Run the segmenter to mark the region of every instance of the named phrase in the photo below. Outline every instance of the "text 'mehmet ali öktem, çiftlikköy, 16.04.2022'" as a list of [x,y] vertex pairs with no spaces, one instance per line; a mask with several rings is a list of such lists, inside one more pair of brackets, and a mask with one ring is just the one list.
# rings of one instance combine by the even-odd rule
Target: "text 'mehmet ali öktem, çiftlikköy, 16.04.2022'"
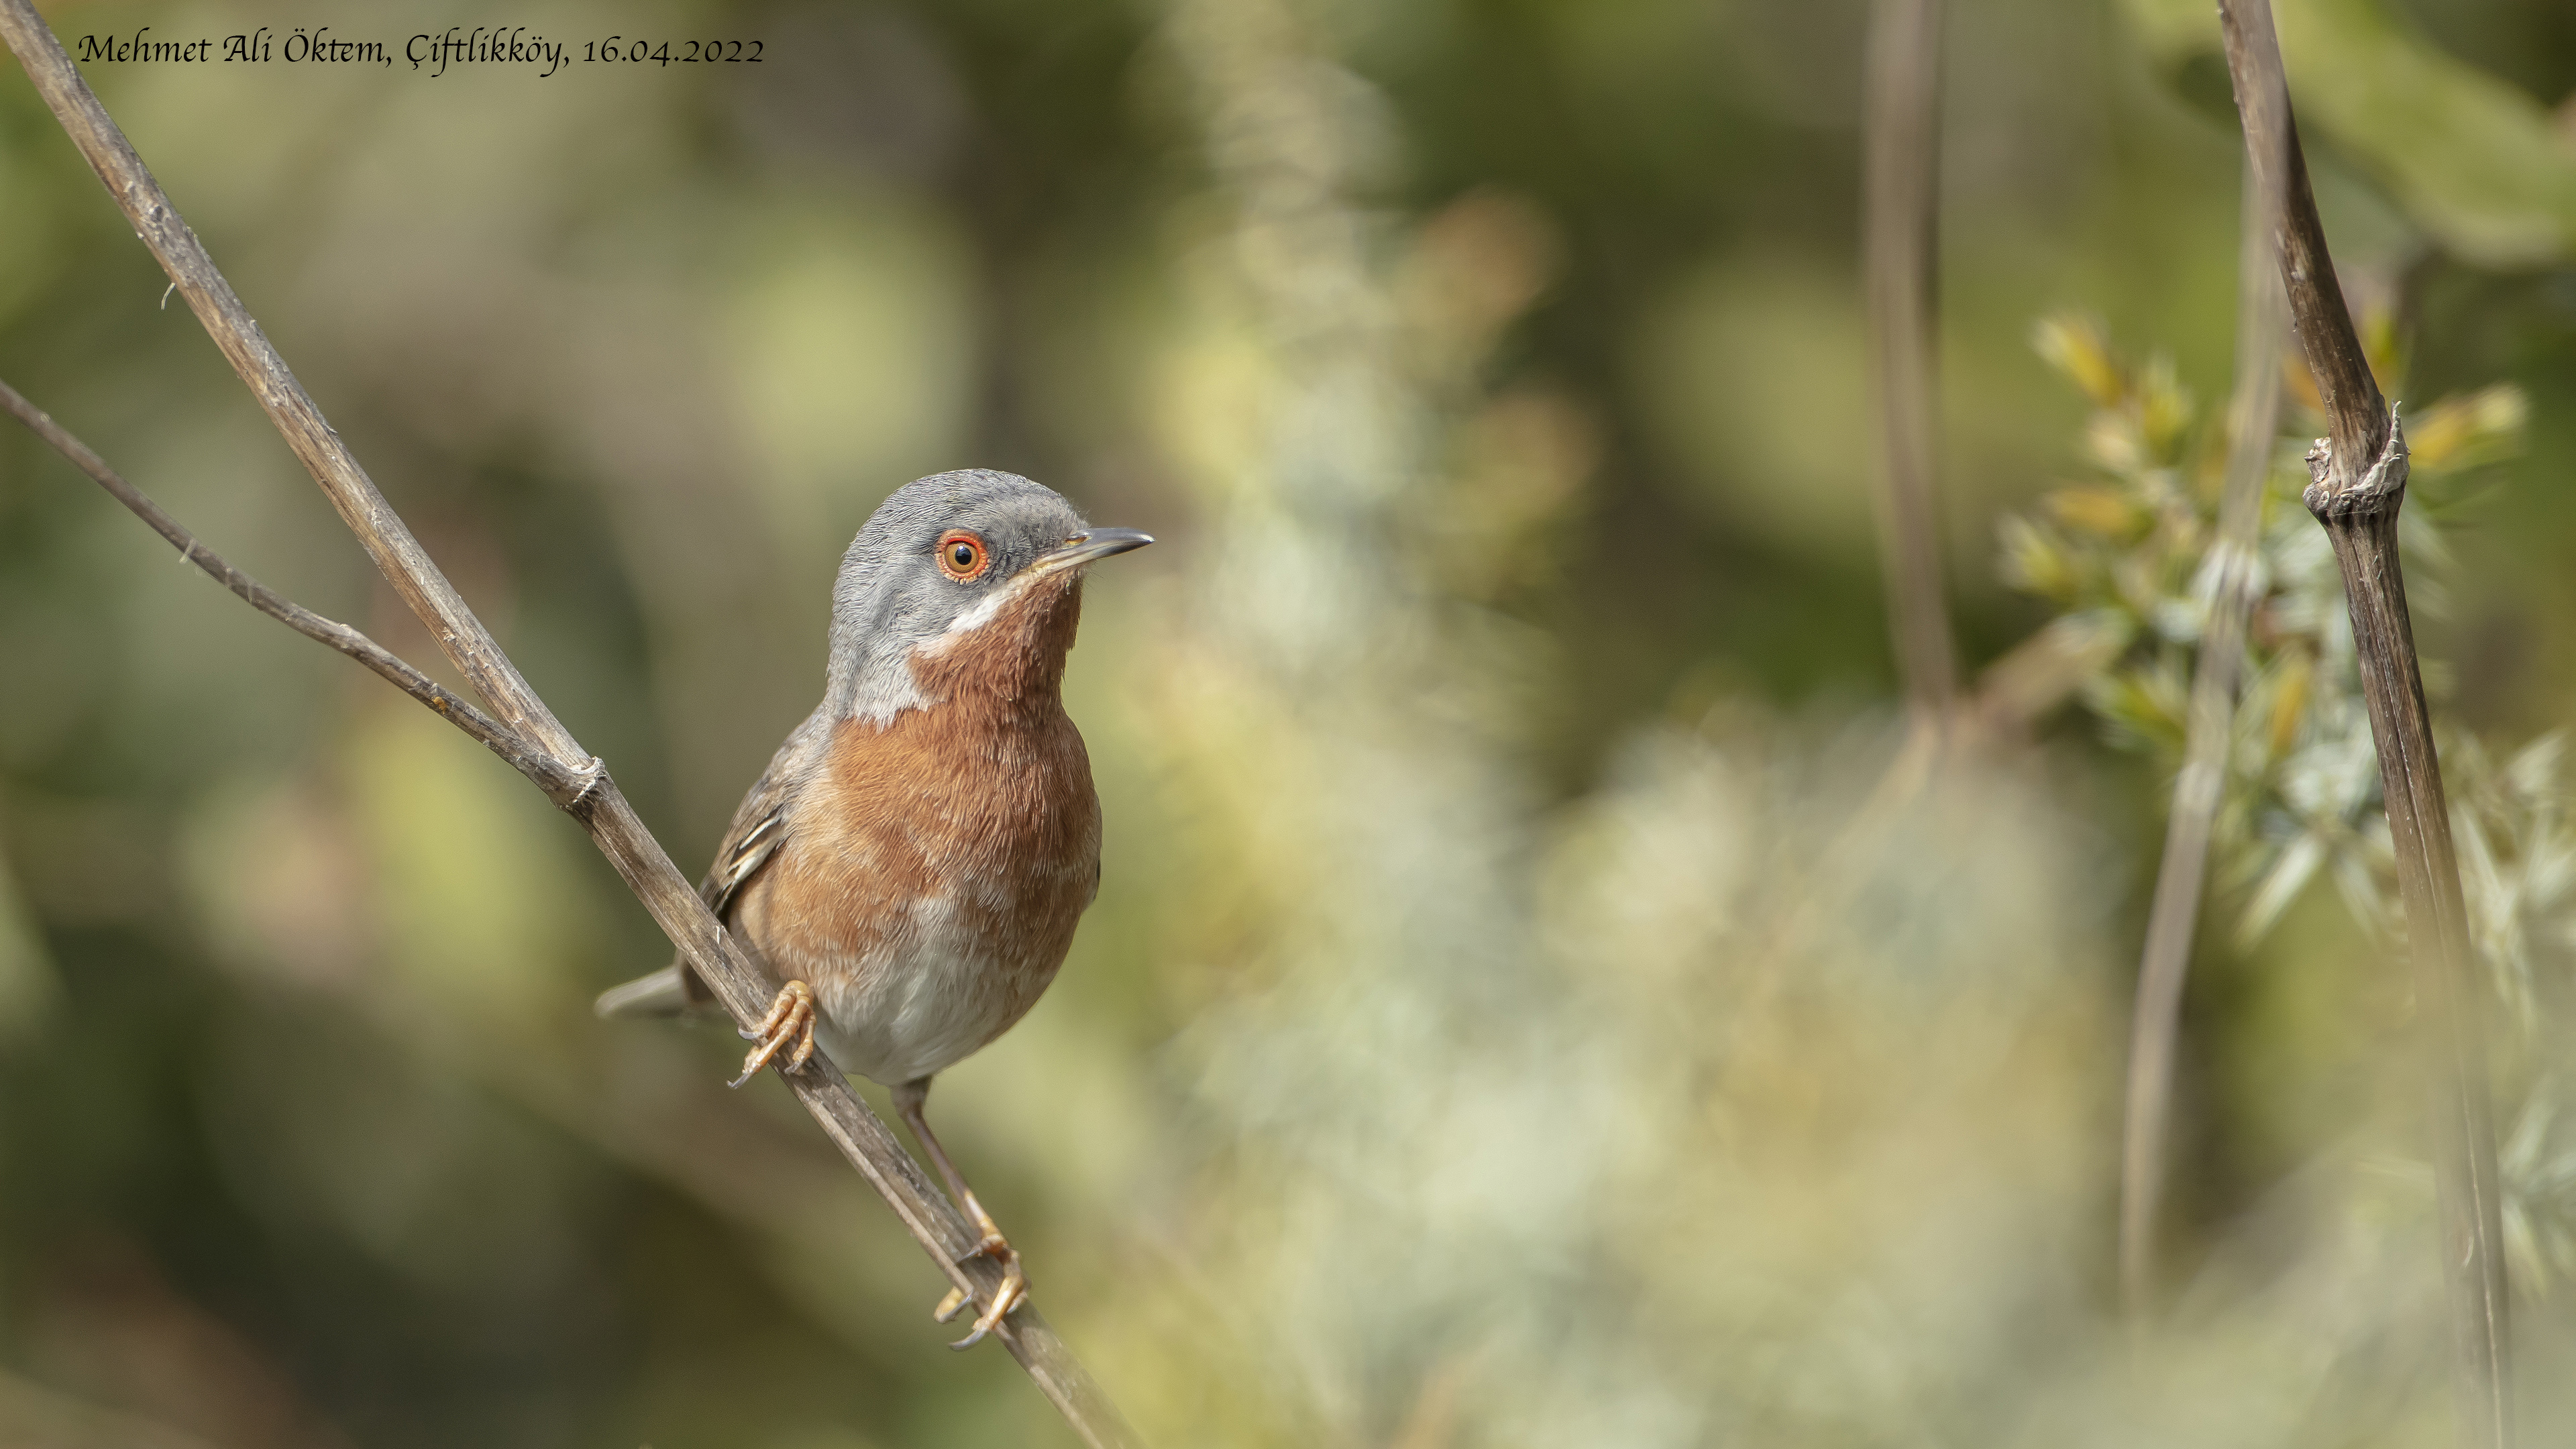
[[387,41],[333,37],[330,27],[294,28],[282,36],[266,27],[219,37],[184,39],[155,37],[148,25],[125,37],[91,34],[78,37],[73,54],[83,64],[312,63],[394,66],[398,55],[413,70],[440,77],[453,65],[531,67],[543,79],[577,62],[660,66],[761,63],[765,41],[707,38],[660,40],[614,34],[576,43],[551,39],[522,27],[453,27],[442,33],[417,33],[407,38],[398,53]]

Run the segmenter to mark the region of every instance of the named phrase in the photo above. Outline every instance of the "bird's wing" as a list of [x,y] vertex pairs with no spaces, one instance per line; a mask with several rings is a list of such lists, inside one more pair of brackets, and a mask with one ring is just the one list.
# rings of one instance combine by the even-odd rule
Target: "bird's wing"
[[763,773],[741,801],[717,849],[712,866],[699,887],[702,897],[719,919],[726,919],[737,894],[774,855],[787,838],[787,808],[804,784],[821,765],[834,723],[820,706],[782,744]]
[[[713,864],[698,888],[701,896],[720,921],[726,920],[739,892],[774,855],[787,836],[786,807],[819,760],[830,733],[830,722],[819,707],[781,746],[766,769],[740,803],[716,851]],[[677,959],[667,968],[605,992],[596,1006],[602,1016],[673,1014],[690,1010],[713,1000],[710,991]]]

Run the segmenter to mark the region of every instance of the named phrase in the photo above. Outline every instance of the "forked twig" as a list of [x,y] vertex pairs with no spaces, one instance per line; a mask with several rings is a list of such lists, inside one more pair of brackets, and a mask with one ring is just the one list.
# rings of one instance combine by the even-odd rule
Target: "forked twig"
[[2268,0],[2220,0],[2226,50],[2250,156],[2269,217],[2290,309],[2332,428],[2308,455],[2312,479],[2303,499],[2332,542],[2343,579],[2396,857],[2427,1064],[2433,1081],[2434,1157],[2442,1255],[2453,1321],[2455,1401],[2463,1444],[2499,1449],[2511,1442],[2508,1293],[2501,1224],[2501,1199],[2478,989],[2445,798],[2405,598],[2396,531],[2409,467],[2404,435],[2373,378],[2334,273],[2299,145]]
[[104,462],[93,450],[1,380],[0,406],[85,473],[176,548],[184,558],[265,615],[360,662],[442,716],[532,780],[560,806],[568,807],[596,777],[596,771],[568,772],[552,757],[354,628],[306,610],[230,564]]
[[[457,699],[356,633],[300,610],[209,555],[200,564],[265,612],[366,662],[493,749],[521,767],[584,827],[689,963],[739,1024],[759,1020],[772,995],[755,968],[652,837],[606,772],[544,705],[367,477],[257,326],[28,0],[0,0],[0,36],[198,318],[379,567],[489,707],[489,716],[442,705]],[[968,1256],[979,1238],[837,1071],[808,1069],[785,1078],[802,1103],[957,1287],[988,1303],[1002,1272],[989,1258]],[[1134,1444],[1133,1431],[1035,1308],[1023,1306],[994,1332],[1083,1439],[1096,1447]],[[37,430],[197,561],[203,547],[105,469],[87,449],[49,421]]]
[[2258,601],[2256,567],[2263,498],[2277,429],[2281,381],[2281,294],[2272,255],[2271,225],[2249,165],[2242,204],[2237,341],[2229,450],[2212,561],[2210,609],[2194,673],[2183,762],[2178,775],[2141,958],[2127,1079],[2119,1245],[2122,1298],[2132,1316],[2145,1313],[2151,1293],[2155,1231],[2162,1198],[2178,1020],[2205,877],[2212,827],[2223,794],[2248,617]]

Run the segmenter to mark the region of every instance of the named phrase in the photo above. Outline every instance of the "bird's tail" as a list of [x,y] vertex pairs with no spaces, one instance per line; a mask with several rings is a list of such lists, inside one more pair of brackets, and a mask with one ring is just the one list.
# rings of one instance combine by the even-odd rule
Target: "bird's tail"
[[684,966],[675,964],[612,988],[598,996],[595,1005],[596,1015],[603,1019],[646,1016],[675,1016],[687,1013],[696,1003],[686,978]]

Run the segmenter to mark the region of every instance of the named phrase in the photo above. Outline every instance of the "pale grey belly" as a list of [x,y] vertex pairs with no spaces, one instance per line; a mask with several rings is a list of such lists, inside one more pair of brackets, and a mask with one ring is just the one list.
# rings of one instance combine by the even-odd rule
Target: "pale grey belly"
[[892,1086],[931,1075],[968,1056],[1012,1024],[1037,994],[1010,989],[1027,966],[998,960],[991,931],[969,929],[947,901],[929,900],[913,906],[908,924],[854,961],[776,964],[814,984],[819,1012],[818,1039],[836,1066]]

